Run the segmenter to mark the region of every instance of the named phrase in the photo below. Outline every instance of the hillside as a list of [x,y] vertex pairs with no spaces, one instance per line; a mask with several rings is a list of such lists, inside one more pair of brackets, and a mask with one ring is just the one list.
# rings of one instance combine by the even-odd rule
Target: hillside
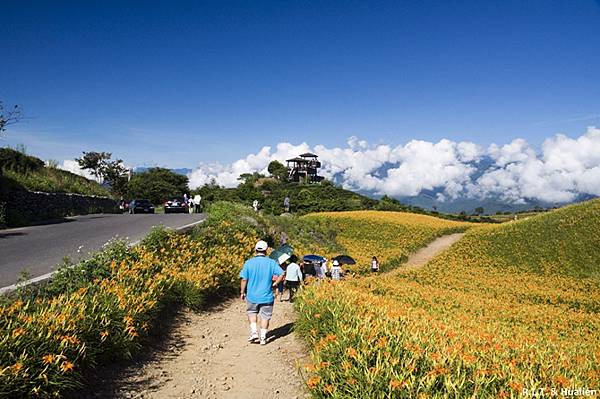
[[302,220],[320,222],[321,226],[326,226],[330,229],[337,231],[336,240],[348,250],[348,254],[352,256],[359,263],[346,269],[355,272],[368,272],[372,255],[377,257],[383,270],[391,269],[407,259],[408,255],[414,252],[439,236],[464,231],[476,225],[471,223],[451,221],[425,215],[402,212],[376,211],[346,211],[342,212],[328,212],[305,215]]
[[479,259],[489,259],[495,267],[516,269],[520,271],[548,275],[556,274],[580,278],[593,277],[600,278],[600,198],[587,202],[570,206],[551,212],[529,217],[526,219],[504,224],[498,227],[478,230],[466,235],[460,245],[462,248],[477,251]]
[[472,228],[459,242],[418,270],[403,271],[401,267],[392,273],[305,290],[298,307],[302,309],[297,327],[313,345],[314,364],[310,366],[312,389],[316,396],[325,396],[333,386],[340,397],[416,397],[420,394],[436,397],[518,397],[526,389],[538,388],[597,387],[600,374],[600,277],[598,273],[600,262],[600,200],[593,200],[516,222]]
[[254,200],[258,200],[263,211],[273,215],[278,215],[284,212],[283,203],[285,197],[289,195],[291,212],[300,215],[317,212],[372,210],[408,212],[432,216],[450,220],[478,222],[495,222],[494,220],[484,217],[472,217],[465,215],[454,215],[425,210],[421,208],[403,204],[396,200],[385,196],[380,199],[374,199],[355,192],[344,189],[326,181],[320,184],[303,184],[282,182],[272,178],[257,177],[251,175],[236,188],[224,188],[212,183],[195,190],[192,194],[200,193],[204,202],[208,204],[219,201],[226,201],[235,202],[250,206]]
[[6,194],[10,190],[16,190],[25,189],[33,191],[37,191],[67,193],[75,193],[87,195],[109,196],[109,192],[98,183],[67,171],[52,167],[46,166],[44,162],[40,159],[9,148],[0,148],[0,175],[2,191]]

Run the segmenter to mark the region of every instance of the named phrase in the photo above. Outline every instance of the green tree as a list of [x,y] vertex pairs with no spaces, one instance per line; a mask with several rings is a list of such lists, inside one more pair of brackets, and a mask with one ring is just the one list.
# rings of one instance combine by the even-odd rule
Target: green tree
[[83,152],[83,157],[74,159],[78,162],[81,169],[90,170],[92,174],[98,178],[103,177],[103,170],[113,154],[105,152]]
[[120,197],[126,194],[128,182],[127,179],[127,170],[123,164],[123,160],[119,159],[115,160],[110,160],[112,154],[107,152],[83,152],[83,156],[76,159],[81,169],[85,169],[90,170],[92,174],[110,185],[112,194]]
[[484,213],[484,208],[482,207],[479,207],[475,208],[475,213],[478,215],[480,215]]
[[158,168],[151,168],[144,172],[134,174],[128,184],[128,191],[130,198],[148,199],[155,204],[159,204],[170,198],[182,198],[184,193],[189,192],[188,181],[188,177],[172,172],[170,169]]
[[119,197],[123,196],[127,193],[128,183],[128,179],[127,174],[128,170],[123,166],[123,161],[119,159],[114,161],[106,162],[102,169],[102,176],[105,182],[109,184],[111,188],[111,192],[115,195]]
[[279,180],[283,181],[287,181],[288,175],[288,168],[280,162],[276,160],[272,160],[269,164],[267,169],[271,176]]

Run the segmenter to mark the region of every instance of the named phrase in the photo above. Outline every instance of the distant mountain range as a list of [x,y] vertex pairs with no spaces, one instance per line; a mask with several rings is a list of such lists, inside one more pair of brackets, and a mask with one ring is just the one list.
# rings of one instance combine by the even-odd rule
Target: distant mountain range
[[[465,196],[460,196],[454,199],[447,198],[441,202],[438,198],[438,194],[444,194],[444,188],[440,187],[433,190],[422,190],[417,196],[394,196],[394,198],[407,205],[415,206],[430,210],[435,210],[446,213],[459,213],[464,211],[469,214],[474,213],[476,208],[480,207],[484,209],[484,214],[493,214],[497,212],[517,212],[530,210],[538,208],[551,208],[567,205],[567,203],[551,203],[533,199],[524,199],[522,203],[517,203],[509,202],[499,197],[473,198]],[[476,168],[475,172],[470,176],[473,183],[488,170],[493,167],[494,161],[488,157],[484,157],[470,165]],[[386,163],[372,173],[373,175],[379,177],[387,176],[388,170],[393,168],[397,168],[400,164]],[[581,194],[572,203],[582,202],[594,198],[594,196]],[[374,198],[380,198],[376,193],[362,190],[358,193]],[[337,184],[342,185],[342,174],[334,176],[333,182]]]

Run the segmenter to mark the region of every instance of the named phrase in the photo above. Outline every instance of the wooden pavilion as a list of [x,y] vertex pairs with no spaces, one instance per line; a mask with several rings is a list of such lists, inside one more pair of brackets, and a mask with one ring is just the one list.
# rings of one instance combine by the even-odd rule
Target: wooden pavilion
[[288,177],[290,181],[297,182],[317,183],[323,180],[323,177],[318,175],[318,170],[321,166],[321,164],[318,160],[318,156],[311,153],[304,153],[297,157],[286,160],[289,173]]

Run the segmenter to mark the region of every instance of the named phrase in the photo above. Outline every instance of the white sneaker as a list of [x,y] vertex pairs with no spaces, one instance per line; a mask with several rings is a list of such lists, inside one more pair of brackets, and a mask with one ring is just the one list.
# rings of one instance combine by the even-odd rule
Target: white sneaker
[[260,345],[266,345],[267,343],[267,342],[266,338],[263,339],[262,337],[260,340]]
[[248,338],[248,342],[253,342],[258,339],[259,339],[259,337],[258,333],[254,332],[253,333],[252,332]]

